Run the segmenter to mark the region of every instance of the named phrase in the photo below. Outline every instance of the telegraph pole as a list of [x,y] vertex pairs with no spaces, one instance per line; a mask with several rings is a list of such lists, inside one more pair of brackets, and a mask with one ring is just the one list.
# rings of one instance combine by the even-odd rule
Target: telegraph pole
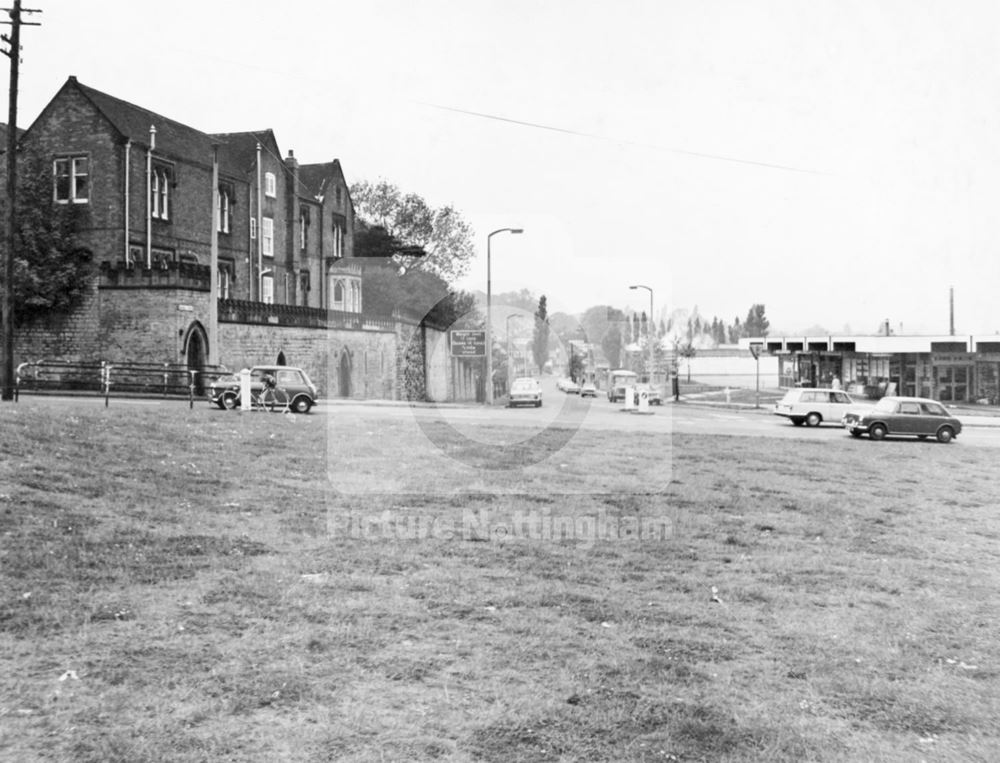
[[7,10],[11,20],[0,23],[11,26],[11,35],[0,35],[0,39],[9,45],[9,49],[1,51],[10,58],[9,108],[7,144],[7,215],[6,248],[4,262],[2,316],[2,328],[3,366],[0,381],[0,400],[8,401],[14,398],[13,331],[13,297],[14,251],[16,224],[16,161],[17,139],[17,103],[20,54],[20,25],[40,26],[38,22],[24,22],[21,18],[21,13],[36,13],[42,11],[35,9],[21,9],[21,0],[14,0],[14,7]]

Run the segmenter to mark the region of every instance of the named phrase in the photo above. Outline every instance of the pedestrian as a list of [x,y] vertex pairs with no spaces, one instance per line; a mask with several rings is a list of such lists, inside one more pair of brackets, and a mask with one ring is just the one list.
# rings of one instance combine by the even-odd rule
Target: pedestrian
[[841,381],[838,375],[834,375],[831,384],[831,388],[835,390],[839,390],[843,388],[842,387]]

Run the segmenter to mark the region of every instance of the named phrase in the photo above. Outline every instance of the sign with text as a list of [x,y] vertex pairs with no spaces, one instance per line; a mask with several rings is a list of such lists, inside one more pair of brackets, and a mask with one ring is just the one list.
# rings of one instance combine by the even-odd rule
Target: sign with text
[[452,357],[484,357],[486,345],[485,330],[451,330],[448,334]]

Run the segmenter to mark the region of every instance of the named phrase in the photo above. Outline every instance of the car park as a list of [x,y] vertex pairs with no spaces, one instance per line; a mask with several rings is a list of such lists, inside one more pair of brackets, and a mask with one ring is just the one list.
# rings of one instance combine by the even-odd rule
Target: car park
[[849,411],[861,408],[865,404],[860,404],[845,392],[841,390],[821,388],[796,388],[788,390],[772,410],[774,414],[788,419],[797,426],[805,425],[815,427],[825,422],[840,425],[845,414]]
[[[257,397],[266,385],[265,378],[272,377],[275,386],[287,393],[289,409],[297,413],[307,413],[317,403],[317,389],[305,371],[297,367],[285,366],[256,366],[250,369],[251,396]],[[229,409],[240,407],[241,403],[240,373],[236,373],[218,378],[210,383],[208,391],[209,401],[220,408]]]
[[530,405],[536,407],[542,407],[542,390],[540,384],[536,379],[529,377],[522,377],[514,380],[510,388],[508,403],[508,407],[514,407],[520,405]]
[[597,392],[596,385],[592,382],[587,382],[582,385],[580,392],[580,397],[592,397],[596,398]]
[[868,410],[847,412],[843,418],[843,423],[853,437],[859,437],[867,433],[871,440],[881,440],[888,436],[904,436],[925,439],[932,436],[942,443],[949,443],[962,432],[962,424],[940,402],[926,398],[885,396]]

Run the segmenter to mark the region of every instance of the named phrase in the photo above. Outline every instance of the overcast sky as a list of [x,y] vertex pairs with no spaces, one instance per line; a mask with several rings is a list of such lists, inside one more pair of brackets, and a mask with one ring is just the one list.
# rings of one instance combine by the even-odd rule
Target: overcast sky
[[653,287],[657,311],[698,306],[701,315],[743,319],[752,303],[763,302],[773,326],[796,331],[818,323],[833,331],[873,332],[884,318],[904,333],[948,333],[948,287],[955,288],[957,332],[995,333],[1000,324],[1000,4],[987,0],[644,1],[536,0],[386,0],[302,2],[210,1],[25,0],[43,26],[23,29],[19,125],[27,127],[68,77],[208,132],[274,128],[283,154],[292,149],[301,162],[341,161],[349,181],[385,178],[437,205],[453,204],[475,228],[481,255],[461,285],[485,290],[486,233],[499,227],[524,227],[525,235],[493,237],[493,290],[527,289],[548,296],[550,310],[578,312],[596,303],[646,309],[649,294],[627,289],[634,282]]

